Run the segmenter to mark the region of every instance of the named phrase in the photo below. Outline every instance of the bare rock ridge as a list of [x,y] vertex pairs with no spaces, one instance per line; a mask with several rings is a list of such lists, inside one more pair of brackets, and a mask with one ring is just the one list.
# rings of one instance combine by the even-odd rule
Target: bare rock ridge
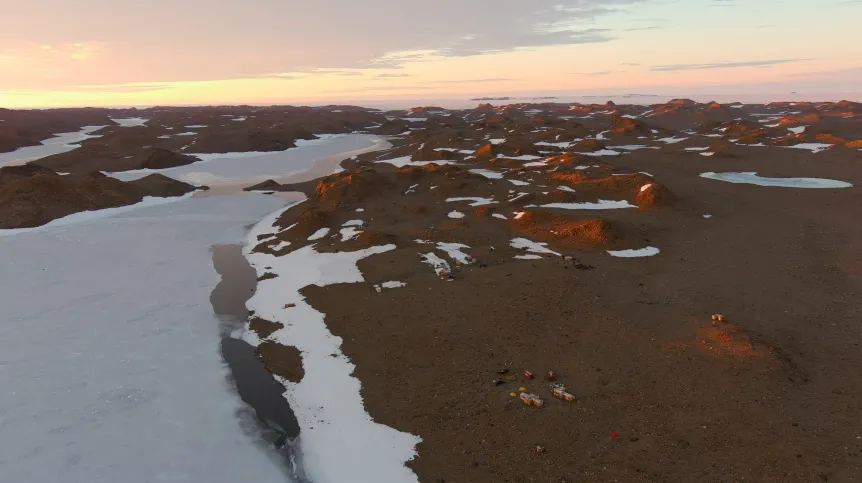
[[[122,127],[107,118],[103,124],[108,126],[98,132],[99,137],[84,140],[77,149],[38,160],[39,164],[59,172],[85,173],[94,171],[115,172],[142,169],[161,169],[189,164],[200,160],[191,153],[271,152],[284,150],[295,147],[299,141],[316,139],[319,134],[341,134],[370,129],[382,130],[387,119],[375,110],[342,107],[337,109],[283,106],[255,107],[240,106],[228,108],[214,107],[186,108],[159,107],[139,110],[101,111],[118,118],[132,115],[148,120],[142,127]],[[0,133],[14,126],[0,123]],[[390,134],[399,134],[406,129],[406,120],[402,130]],[[77,122],[84,126],[89,117]]]
[[36,110],[13,110],[0,108],[0,148],[0,152],[9,152],[23,147],[40,145],[42,141],[50,138],[57,133],[72,132],[80,130],[83,126],[110,126],[116,124],[109,118],[115,111],[107,109],[58,109]]
[[10,167],[0,169],[0,229],[33,227],[43,225],[55,219],[84,211],[91,211],[128,205],[140,202],[145,196],[166,197],[182,196],[199,188],[158,174],[154,174],[132,182],[123,182],[100,173],[59,175],[47,168],[36,166]]

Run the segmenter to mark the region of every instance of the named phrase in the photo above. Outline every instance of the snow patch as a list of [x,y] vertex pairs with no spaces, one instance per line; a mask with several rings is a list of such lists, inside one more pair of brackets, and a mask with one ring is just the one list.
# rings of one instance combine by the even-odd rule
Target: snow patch
[[312,241],[314,241],[319,240],[323,238],[330,232],[330,228],[322,228],[318,230],[313,234],[307,238],[307,240]]
[[623,153],[609,149],[602,149],[594,152],[580,153],[587,156],[591,156],[595,157],[602,156],[618,156]]
[[344,242],[352,239],[358,236],[362,232],[354,228],[356,227],[349,227],[347,228],[342,228],[340,231],[341,237],[341,241]]
[[445,253],[452,259],[463,264],[468,264],[473,262],[472,257],[461,251],[463,249],[471,248],[467,245],[456,243],[437,242],[437,248]]
[[432,252],[430,252],[426,254],[420,254],[423,258],[422,262],[430,265],[434,268],[435,272],[438,276],[442,276],[445,273],[451,272],[450,264]]
[[616,251],[608,251],[607,253],[615,257],[628,258],[649,257],[654,256],[660,253],[660,249],[653,247],[647,247],[640,249],[635,249]]
[[445,202],[452,202],[469,201],[471,202],[470,206],[475,207],[487,205],[496,204],[497,202],[490,198],[474,197],[456,197],[454,198],[448,198]]
[[150,120],[138,117],[132,118],[111,118],[111,120],[118,124],[121,127],[140,127],[144,126]]
[[600,200],[597,202],[567,203],[554,203],[541,205],[542,208],[557,208],[562,209],[585,210],[619,209],[630,208],[636,208],[636,206],[631,204],[624,200]]
[[424,166],[428,164],[445,165],[456,164],[450,161],[440,160],[431,162],[425,161],[411,161],[411,156],[404,156],[400,157],[391,159],[374,161],[376,163],[384,163],[391,164],[397,168],[400,168],[408,166]]
[[470,172],[481,175],[489,179],[502,179],[504,174],[504,173],[486,169],[471,169]]
[[662,138],[657,140],[668,144],[675,144],[683,141],[689,139],[688,137],[683,137],[679,138],[675,137],[671,136],[673,137]]
[[[326,326],[324,315],[306,302],[299,290],[310,285],[325,286],[333,284],[363,282],[363,277],[356,265],[359,260],[396,249],[395,245],[389,244],[352,252],[317,253],[312,244],[279,257],[247,251],[247,258],[260,274],[267,268],[280,277],[259,282],[255,293],[247,306],[262,318],[283,323],[284,327],[270,337],[283,345],[294,346],[301,351],[305,374],[300,383],[284,382],[286,397],[296,414],[301,430],[299,445],[306,471],[312,481],[323,482],[365,481],[416,482],[418,478],[403,464],[416,456],[415,447],[422,439],[374,422],[365,410],[362,399],[360,381],[353,376],[355,366],[341,351],[342,339],[333,335]],[[256,235],[273,231],[272,219],[249,234],[249,244],[253,245]],[[285,310],[285,304],[296,304]]]
[[803,143],[790,146],[780,146],[784,148],[801,149],[809,150],[813,153],[818,153],[829,149],[834,146],[833,144],[819,143]]
[[643,149],[650,149],[657,150],[662,148],[656,146],[640,145],[619,145],[617,146],[611,146],[611,148],[616,149],[620,149],[628,151],[633,151]]
[[511,240],[511,246],[516,249],[526,249],[528,252],[538,254],[550,254],[559,256],[560,254],[547,248],[546,249],[547,243],[536,242],[525,238],[516,238]]
[[775,187],[802,188],[827,189],[834,188],[849,188],[854,186],[850,183],[836,180],[817,178],[803,178],[799,177],[783,178],[774,178],[757,176],[756,172],[726,172],[722,173],[706,172],[699,175],[704,178],[718,180],[732,183],[745,184],[751,184],[760,186]]

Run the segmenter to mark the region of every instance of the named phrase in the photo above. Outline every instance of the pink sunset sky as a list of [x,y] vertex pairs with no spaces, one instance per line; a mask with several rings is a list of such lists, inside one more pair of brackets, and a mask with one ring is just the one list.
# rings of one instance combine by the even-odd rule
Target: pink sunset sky
[[391,100],[464,100],[478,96],[561,96],[643,94],[666,96],[715,96],[744,99],[802,96],[825,99],[862,99],[862,33],[856,23],[862,16],[862,0],[438,0],[431,2],[368,0],[249,0],[241,2],[230,0],[36,0],[0,5],[0,107],[119,106],[262,103],[378,103]]

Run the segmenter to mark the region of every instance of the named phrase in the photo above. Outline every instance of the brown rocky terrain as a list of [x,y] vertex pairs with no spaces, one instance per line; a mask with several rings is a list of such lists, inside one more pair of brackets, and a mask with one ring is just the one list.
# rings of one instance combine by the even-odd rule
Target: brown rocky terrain
[[[301,293],[319,311],[355,367],[366,409],[375,421],[423,438],[409,464],[422,482],[767,482],[858,481],[862,472],[862,389],[858,375],[862,281],[862,195],[861,108],[855,103],[718,104],[676,100],[660,105],[483,104],[467,111],[427,108],[381,113],[333,105],[331,118],[310,108],[156,108],[134,114],[152,118],[144,128],[108,128],[108,151],[139,162],[156,148],[178,153],[225,149],[282,148],[295,136],[324,129],[366,129],[392,137],[389,151],[364,154],[342,164],[347,171],[295,186],[268,181],[246,188],[253,191],[304,191],[310,198],[280,215],[277,233],[259,238],[255,251],[281,256],[312,244],[321,252],[341,252],[392,243],[397,249],[360,261],[365,283],[305,287]],[[0,170],[0,220],[9,220],[3,200],[16,187],[12,199],[41,200],[49,209],[117,204],[146,188],[96,176],[58,176],[43,164]],[[285,325],[254,316],[249,327],[264,341],[257,352],[271,372],[294,382],[305,377],[300,352],[267,339]],[[760,176],[826,178],[853,183],[847,189],[797,189],[729,183],[700,177],[705,172],[757,172]],[[140,180],[151,192],[178,193],[167,179]],[[552,396],[547,371],[575,397],[569,402]],[[608,252],[659,248],[654,256],[624,259]],[[525,406],[518,397],[522,387],[544,399],[543,407]],[[422,259],[431,252],[448,263],[450,271],[438,273]],[[462,244],[470,260],[461,262],[441,244]],[[377,292],[373,285],[398,280],[407,286]],[[13,216],[38,216],[35,200]],[[352,220],[362,220],[353,234],[340,232]],[[201,131],[192,137],[165,134],[182,129]],[[258,280],[291,276],[267,271]],[[263,132],[260,144],[247,137],[257,129]],[[531,251],[516,239],[543,244]],[[235,126],[254,118],[255,129]]]
[[39,159],[37,163],[60,172],[86,173],[93,171],[117,172],[141,169],[161,169],[189,164],[199,159],[185,153],[213,153],[282,151],[296,146],[296,141],[316,139],[316,135],[346,133],[373,127],[386,121],[385,117],[373,111],[359,108],[342,108],[266,107],[240,107],[226,108],[155,108],[118,112],[113,115],[133,115],[147,120],[145,126],[131,127],[111,126],[99,131],[100,137],[86,140],[75,150]]
[[79,212],[124,206],[142,201],[145,196],[168,197],[180,196],[198,189],[190,185],[156,174],[130,182],[123,182],[99,173],[60,175],[44,167],[32,165],[28,166],[0,168],[0,229],[33,227],[43,225],[55,219]]
[[43,140],[51,138],[55,133],[71,132],[76,131],[85,126],[106,126],[116,124],[109,118],[112,111],[107,109],[57,109],[35,110],[13,110],[0,108],[0,153],[12,151],[22,147],[39,145]]
[[[284,213],[277,224],[284,231],[262,240],[256,250],[268,253],[288,240],[287,252],[313,243],[319,252],[348,251],[393,242],[397,249],[359,262],[367,283],[307,287],[302,293],[325,317],[331,331],[344,339],[343,350],[355,364],[366,407],[376,421],[422,437],[417,458],[409,464],[423,482],[761,481],[766,482],[853,481],[862,473],[862,442],[855,361],[862,356],[856,315],[861,314],[862,264],[855,248],[862,240],[859,189],[806,190],[725,183],[698,177],[704,171],[756,171],[763,176],[825,177],[860,184],[862,153],[845,145],[852,129],[840,122],[821,132],[819,124],[840,119],[852,125],[857,120],[816,114],[836,108],[831,104],[725,107],[739,120],[699,113],[719,109],[713,104],[679,102],[668,105],[692,110],[675,130],[645,114],[656,106],[611,106],[638,119],[622,118],[603,105],[582,110],[599,119],[568,120],[572,106],[544,107],[541,124],[523,112],[536,106],[479,109],[451,114],[472,122],[413,124],[414,131],[397,138],[390,152],[362,155],[343,172],[310,184],[265,188],[304,189],[311,199]],[[783,148],[790,129],[805,125],[804,142],[837,143],[826,151]],[[629,209],[577,210],[543,206],[553,203],[597,203],[601,200],[626,201]],[[307,237],[326,227],[335,235],[346,221],[361,218],[356,237],[329,236],[310,242]],[[561,256],[530,253],[510,245],[516,236],[545,244]],[[660,247],[658,256],[628,259],[609,256],[608,251],[647,247]],[[420,261],[432,251],[451,265],[452,282]],[[474,262],[460,264],[435,244],[461,243]],[[554,398],[548,387],[547,370],[575,396],[573,403]],[[521,387],[544,398],[543,408],[525,406],[517,396]],[[260,354],[287,374],[299,372],[298,363]],[[391,279],[408,285],[378,293],[371,286]],[[804,111],[791,122],[781,122],[791,109]],[[536,374],[529,382],[520,374],[526,369]],[[718,312],[727,320],[710,320]]]

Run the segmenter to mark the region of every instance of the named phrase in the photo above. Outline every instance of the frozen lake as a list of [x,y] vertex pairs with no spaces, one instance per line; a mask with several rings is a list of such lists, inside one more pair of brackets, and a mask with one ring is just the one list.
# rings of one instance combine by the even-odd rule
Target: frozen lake
[[277,197],[251,195],[192,198],[157,206],[146,206],[110,217],[0,237],[0,268],[7,282],[0,298],[4,313],[0,325],[0,382],[4,391],[0,403],[0,472],[6,482],[64,481],[68,483],[182,481],[194,482],[289,481],[283,459],[263,441],[254,414],[240,401],[219,351],[220,327],[208,297],[220,278],[212,266],[210,245],[243,241],[249,226],[286,203]]
[[137,179],[153,173],[159,173],[192,184],[200,185],[243,181],[253,185],[255,182],[310,170],[314,165],[316,160],[343,153],[371,148],[381,139],[376,136],[361,134],[344,134],[340,135],[321,135],[320,139],[308,141],[297,140],[297,147],[283,151],[215,154],[193,154],[203,160],[189,165],[159,170],[141,170],[113,173],[109,175],[124,181]]
[[80,131],[67,133],[60,133],[55,135],[55,137],[42,141],[42,145],[23,147],[11,152],[0,153],[0,167],[24,164],[28,162],[52,155],[70,151],[78,147],[78,143],[90,138],[99,137],[101,136],[90,134],[106,126],[85,126]]
[[[223,308],[209,301],[221,278],[213,265],[212,246],[246,242],[250,228],[288,203],[277,196],[221,194],[218,181],[207,196],[148,200],[132,206],[76,214],[33,229],[0,231],[0,271],[8,281],[0,295],[0,386],[0,472],[2,481],[63,481],[67,483],[180,481],[213,483],[245,481],[294,482],[284,450],[275,450],[272,437],[244,399],[250,402],[269,423],[289,430],[288,402],[275,400],[284,388],[267,374],[253,370],[253,351],[224,338]],[[226,184],[263,178],[296,180],[330,173],[341,158],[386,147],[389,143],[368,134],[324,137],[285,152],[210,156],[206,162],[159,172],[183,179],[204,172]],[[231,368],[244,376],[235,383],[221,351],[230,356]],[[271,394],[259,397],[266,380],[272,384]],[[233,301],[230,313],[239,312],[242,298]],[[149,173],[125,173],[129,180]]]

